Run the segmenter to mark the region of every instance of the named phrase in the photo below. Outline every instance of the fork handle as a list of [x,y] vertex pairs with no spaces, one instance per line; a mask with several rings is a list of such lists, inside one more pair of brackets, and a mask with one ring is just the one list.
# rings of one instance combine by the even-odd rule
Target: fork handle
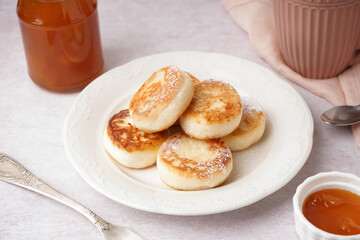
[[93,212],[87,208],[54,189],[38,178],[29,171],[21,164],[11,157],[3,153],[0,153],[0,180],[28,189],[43,195],[49,197],[74,209],[82,214],[95,224],[97,228],[101,231],[107,230],[109,227],[109,223],[105,221]]

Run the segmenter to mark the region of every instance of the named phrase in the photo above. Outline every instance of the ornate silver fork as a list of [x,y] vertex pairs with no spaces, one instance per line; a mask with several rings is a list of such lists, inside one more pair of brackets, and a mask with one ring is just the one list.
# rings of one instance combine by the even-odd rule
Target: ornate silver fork
[[30,172],[23,166],[13,158],[3,153],[0,153],[0,180],[23,187],[41,194],[51,198],[72,208],[79,212],[89,219],[95,225],[102,235],[104,240],[144,240],[141,237],[126,227],[116,226],[107,222],[98,216],[87,208],[66,196],[51,187],[38,178]]

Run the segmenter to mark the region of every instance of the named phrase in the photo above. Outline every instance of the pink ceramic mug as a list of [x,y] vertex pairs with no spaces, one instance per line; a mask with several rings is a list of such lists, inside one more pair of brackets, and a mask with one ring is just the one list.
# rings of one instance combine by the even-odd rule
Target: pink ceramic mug
[[275,23],[280,48],[284,61],[295,71],[307,78],[321,79],[333,77],[339,74],[348,66],[354,55],[360,42],[360,0],[273,0]]

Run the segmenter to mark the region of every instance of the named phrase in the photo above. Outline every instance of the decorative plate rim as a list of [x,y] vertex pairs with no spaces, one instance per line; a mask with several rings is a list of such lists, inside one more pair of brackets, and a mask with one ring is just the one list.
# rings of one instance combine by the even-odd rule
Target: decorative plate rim
[[[234,210],[251,204],[258,201],[283,187],[297,174],[305,163],[312,149],[314,124],[311,113],[304,99],[290,84],[268,69],[250,61],[224,54],[201,52],[188,51],[184,52],[169,52],[152,55],[136,59],[126,64],[117,67],[105,73],[91,83],[77,96],[65,121],[63,132],[63,136],[65,151],[69,160],[80,175],[89,185],[102,194],[114,200],[127,206],[146,211],[174,215],[200,215],[211,214]],[[194,67],[209,66],[226,63],[226,67],[231,64],[234,69],[252,68],[259,71],[258,75],[265,79],[260,85],[266,83],[266,87],[271,90],[282,89],[294,102],[296,108],[303,114],[302,119],[301,131],[298,129],[292,130],[292,137],[287,145],[290,149],[281,154],[288,154],[283,172],[279,173],[275,181],[271,179],[263,179],[255,184],[246,187],[254,192],[252,196],[239,199],[232,195],[228,201],[216,196],[220,193],[228,194],[235,191],[227,186],[209,190],[192,192],[172,191],[170,195],[168,190],[142,186],[134,181],[128,179],[127,185],[115,185],[105,173],[111,171],[107,167],[99,166],[96,157],[84,151],[80,153],[79,146],[87,146],[87,141],[72,133],[82,130],[76,125],[87,123],[92,115],[92,109],[88,102],[93,101],[93,96],[99,95],[102,91],[107,89],[106,82],[114,81],[114,73],[124,73],[136,75],[133,71],[146,67],[150,64],[163,64],[167,61],[184,62],[190,59],[201,59],[202,63],[194,63]],[[189,201],[194,197],[201,197],[203,194],[211,200],[212,204],[205,199],[204,206]],[[255,179],[251,172],[248,178]],[[116,193],[112,192],[112,188],[119,190]],[[153,199],[143,199],[144,195]],[[91,144],[99,144],[98,140]],[[258,184],[263,184],[260,190]],[[265,80],[266,76],[271,80]],[[129,191],[130,187],[135,188]]]

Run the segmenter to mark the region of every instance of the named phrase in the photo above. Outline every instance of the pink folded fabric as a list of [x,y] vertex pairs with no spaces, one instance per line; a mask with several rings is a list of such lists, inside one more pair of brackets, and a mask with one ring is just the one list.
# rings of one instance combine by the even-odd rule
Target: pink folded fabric
[[[248,33],[250,41],[255,52],[279,73],[289,80],[319,96],[327,100],[334,105],[360,105],[360,60],[359,56],[355,57],[350,68],[345,71],[338,76],[333,78],[320,80],[305,78],[288,67],[284,62],[281,55],[279,46],[276,39],[273,15],[272,0],[220,0],[233,19],[242,29]],[[360,149],[360,124],[352,126],[353,133],[357,144]]]

